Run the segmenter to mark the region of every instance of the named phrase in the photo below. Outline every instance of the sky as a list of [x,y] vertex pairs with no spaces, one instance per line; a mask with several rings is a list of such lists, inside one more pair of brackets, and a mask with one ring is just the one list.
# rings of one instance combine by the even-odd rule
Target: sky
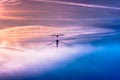
[[[120,37],[120,0],[0,0],[0,59],[0,80],[8,80],[12,79],[21,80],[61,80],[91,80],[89,79],[96,80],[100,79],[105,80],[107,79],[112,80],[116,80],[120,79],[119,74],[120,70],[119,68],[120,54],[119,56],[120,50],[120,41],[119,43]],[[61,41],[58,49],[56,49],[55,40],[58,39]],[[63,35],[58,38],[51,35]]]

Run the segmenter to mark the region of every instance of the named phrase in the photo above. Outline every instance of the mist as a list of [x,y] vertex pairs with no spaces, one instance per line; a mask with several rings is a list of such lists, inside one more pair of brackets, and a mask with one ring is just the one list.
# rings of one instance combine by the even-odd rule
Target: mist
[[[112,75],[112,73],[109,69],[112,70],[117,70],[113,68],[116,67],[118,68],[120,59],[119,60],[120,54],[119,56],[120,50],[120,43],[118,42],[113,42],[115,43],[100,45],[85,44],[77,45],[79,44],[69,47],[62,47],[57,49],[55,48],[51,48],[49,47],[41,50],[31,49],[24,49],[24,52],[17,51],[6,49],[0,49],[0,53],[1,58],[0,63],[0,79],[4,79],[6,80],[13,79],[22,80],[26,79],[31,80],[35,79],[34,80],[39,78],[44,80],[48,80],[48,78],[46,76],[51,76],[50,79],[55,80],[60,77],[60,79],[63,78],[62,79],[66,78],[68,79],[72,77],[73,79],[76,78],[75,76],[68,76],[74,72],[74,74],[82,76],[83,77],[77,77],[79,79],[85,79],[87,78],[83,76],[87,76],[91,78],[92,80],[93,76],[94,75],[98,75],[95,77],[99,78],[101,76],[105,76],[101,78],[108,78],[108,75]],[[90,73],[91,71],[91,76],[89,76],[86,74]],[[108,69],[108,71],[104,70],[108,67]],[[70,73],[68,72],[72,70],[72,72]],[[61,74],[62,71],[64,74],[63,76],[62,72]],[[63,77],[65,75],[67,77]],[[114,72],[117,74],[115,71]],[[77,74],[76,72],[77,70]],[[44,74],[45,76],[43,76]],[[89,71],[86,71],[87,70]]]

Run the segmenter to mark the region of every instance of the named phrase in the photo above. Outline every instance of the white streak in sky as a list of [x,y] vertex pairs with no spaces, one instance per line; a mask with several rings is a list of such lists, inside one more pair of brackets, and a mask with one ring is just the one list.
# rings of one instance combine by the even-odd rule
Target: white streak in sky
[[52,1],[46,0],[32,0],[35,1],[39,1],[43,2],[52,3],[63,4],[68,5],[79,6],[93,8],[100,8],[107,9],[120,10],[120,8],[119,7],[115,7],[105,6],[99,5],[89,4],[79,3],[67,2],[63,1],[65,2],[61,1],[54,1],[50,0]]
[[20,4],[21,2],[18,0],[0,0],[0,6],[10,5],[14,5],[12,6]]

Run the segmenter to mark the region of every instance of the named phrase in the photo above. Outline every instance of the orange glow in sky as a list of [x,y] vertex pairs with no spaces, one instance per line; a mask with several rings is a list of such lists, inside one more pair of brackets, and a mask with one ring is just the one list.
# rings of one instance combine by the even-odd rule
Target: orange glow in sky
[[[41,26],[20,26],[22,27],[18,26],[20,27],[14,27],[5,29],[1,29],[0,32],[0,39],[1,45],[6,46],[6,45],[10,45],[10,43],[13,47],[14,45],[12,44],[19,43],[22,41],[26,41],[30,39],[38,38],[43,39],[44,38],[51,37],[51,35],[56,34],[60,34],[64,33],[68,31],[68,29],[60,28],[49,27]],[[71,31],[70,29],[69,31]]]

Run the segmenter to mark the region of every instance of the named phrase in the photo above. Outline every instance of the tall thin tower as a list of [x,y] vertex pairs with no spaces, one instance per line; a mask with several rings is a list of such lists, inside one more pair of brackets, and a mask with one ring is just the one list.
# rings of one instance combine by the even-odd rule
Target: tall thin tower
[[55,44],[56,42],[56,48],[60,47],[59,46],[60,39],[58,38],[65,35],[63,35],[63,34],[58,34],[60,35],[50,35],[56,37]]

